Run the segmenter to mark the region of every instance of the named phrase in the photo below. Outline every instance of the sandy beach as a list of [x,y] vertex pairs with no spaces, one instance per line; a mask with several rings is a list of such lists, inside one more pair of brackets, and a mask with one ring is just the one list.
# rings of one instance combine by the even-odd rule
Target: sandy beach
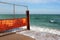
[[[57,30],[56,31],[53,31],[53,32],[49,29],[48,31],[47,29],[42,29],[42,28],[39,28],[38,30],[37,28],[34,27],[31,28],[31,30],[23,30],[23,28],[17,28],[17,29],[15,29],[12,32],[16,32],[16,33],[14,33],[10,35],[4,36],[3,37],[0,37],[0,40],[60,40],[60,35],[58,33],[59,31],[57,32]],[[22,29],[23,31],[21,31]],[[51,32],[49,32],[50,30]],[[44,30],[46,30],[44,31]],[[33,29],[32,29],[33,28]],[[37,29],[37,30],[36,29]],[[18,30],[19,30],[19,31]],[[17,32],[16,31],[17,31]],[[57,33],[56,33],[57,32]]]
[[60,40],[60,0],[0,0],[0,40]]
[[36,40],[60,40],[60,35],[48,33],[47,32],[43,32],[31,31],[32,30],[28,31],[18,32],[15,34],[21,34],[34,38]]
[[11,34],[9,35],[8,35],[0,37],[0,40],[35,40],[33,38],[20,34]]

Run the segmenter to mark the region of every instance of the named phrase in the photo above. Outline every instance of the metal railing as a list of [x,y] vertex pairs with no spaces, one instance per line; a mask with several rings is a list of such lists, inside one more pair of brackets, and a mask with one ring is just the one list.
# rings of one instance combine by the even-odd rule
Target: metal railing
[[13,3],[4,2],[0,2],[0,3],[4,4],[8,4],[13,6],[13,11],[14,17],[15,19],[15,13],[16,15],[15,10],[15,6],[21,6],[26,8],[26,10],[28,10],[28,6],[24,5],[12,4]]
[[12,4],[13,3],[4,2],[0,2],[0,3],[4,4],[8,4],[13,6],[13,11],[14,17],[15,19],[15,6],[20,6],[25,7],[27,11],[26,10],[27,22],[27,29],[30,30],[30,24],[29,20],[30,22],[29,17],[29,13],[28,6],[24,5]]

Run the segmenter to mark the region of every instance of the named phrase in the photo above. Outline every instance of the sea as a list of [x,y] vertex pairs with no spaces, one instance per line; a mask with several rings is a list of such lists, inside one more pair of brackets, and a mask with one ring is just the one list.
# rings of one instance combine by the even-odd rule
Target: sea
[[[60,33],[59,31],[60,31],[60,14],[30,14],[30,26],[31,26],[31,29],[40,30],[41,31],[43,30],[43,31],[46,31],[47,32],[48,31],[48,32],[52,32],[55,33],[55,32],[57,33],[58,32]],[[8,19],[8,18],[23,18],[27,16],[25,14],[15,14],[14,16],[13,14],[0,14],[0,19]],[[53,22],[50,21],[53,20]],[[57,31],[57,30],[59,30]],[[54,31],[54,32],[53,32]]]
[[[48,28],[60,30],[60,14],[31,14],[30,17],[30,23],[31,25],[44,28]],[[55,22],[50,22],[52,20]]]

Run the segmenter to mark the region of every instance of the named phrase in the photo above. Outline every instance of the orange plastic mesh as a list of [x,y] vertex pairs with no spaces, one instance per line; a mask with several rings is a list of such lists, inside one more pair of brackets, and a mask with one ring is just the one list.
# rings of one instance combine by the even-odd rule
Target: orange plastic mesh
[[27,25],[27,21],[26,18],[19,18],[15,19],[6,19],[0,20],[0,32],[5,32],[3,31],[9,30],[15,28],[22,27]]

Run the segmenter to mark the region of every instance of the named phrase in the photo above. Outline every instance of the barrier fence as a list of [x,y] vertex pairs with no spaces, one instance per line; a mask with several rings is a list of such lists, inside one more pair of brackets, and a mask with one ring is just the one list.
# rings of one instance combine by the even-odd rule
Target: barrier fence
[[[7,10],[7,12],[6,12],[7,14],[5,15],[6,16],[6,18],[3,17],[0,17],[1,19],[0,19],[0,32],[3,32],[12,29],[20,27],[27,26],[27,29],[30,30],[30,23],[29,23],[29,10],[28,10],[28,6],[25,6],[25,5],[17,5],[17,4],[7,3],[7,2],[0,2],[2,4],[12,5],[12,13],[13,13],[12,18],[9,15],[11,15],[11,14],[8,14],[10,10],[9,11]],[[23,14],[22,12],[23,12],[22,8],[21,9],[22,11],[20,11],[21,12],[21,14],[18,13],[19,12],[19,7],[18,10],[17,10],[18,12],[16,12],[16,9],[17,9],[16,6],[19,6],[20,7],[21,6],[21,7],[25,7],[27,9],[25,10],[26,12],[25,13],[26,13],[26,17],[21,17],[21,18],[20,17],[16,17],[16,14],[18,13],[18,15],[20,15],[21,16],[21,14]],[[3,9],[4,7],[0,9],[0,10]],[[7,8],[11,9],[8,6]],[[2,13],[1,11],[0,14]],[[5,10],[3,12],[5,12]],[[6,16],[8,14],[8,16]],[[1,6],[1,5],[0,5]],[[7,13],[8,12],[8,13]],[[10,13],[11,13],[11,12]],[[5,13],[4,13],[5,14]],[[1,16],[1,15],[0,16]],[[4,15],[3,15],[4,16]]]

